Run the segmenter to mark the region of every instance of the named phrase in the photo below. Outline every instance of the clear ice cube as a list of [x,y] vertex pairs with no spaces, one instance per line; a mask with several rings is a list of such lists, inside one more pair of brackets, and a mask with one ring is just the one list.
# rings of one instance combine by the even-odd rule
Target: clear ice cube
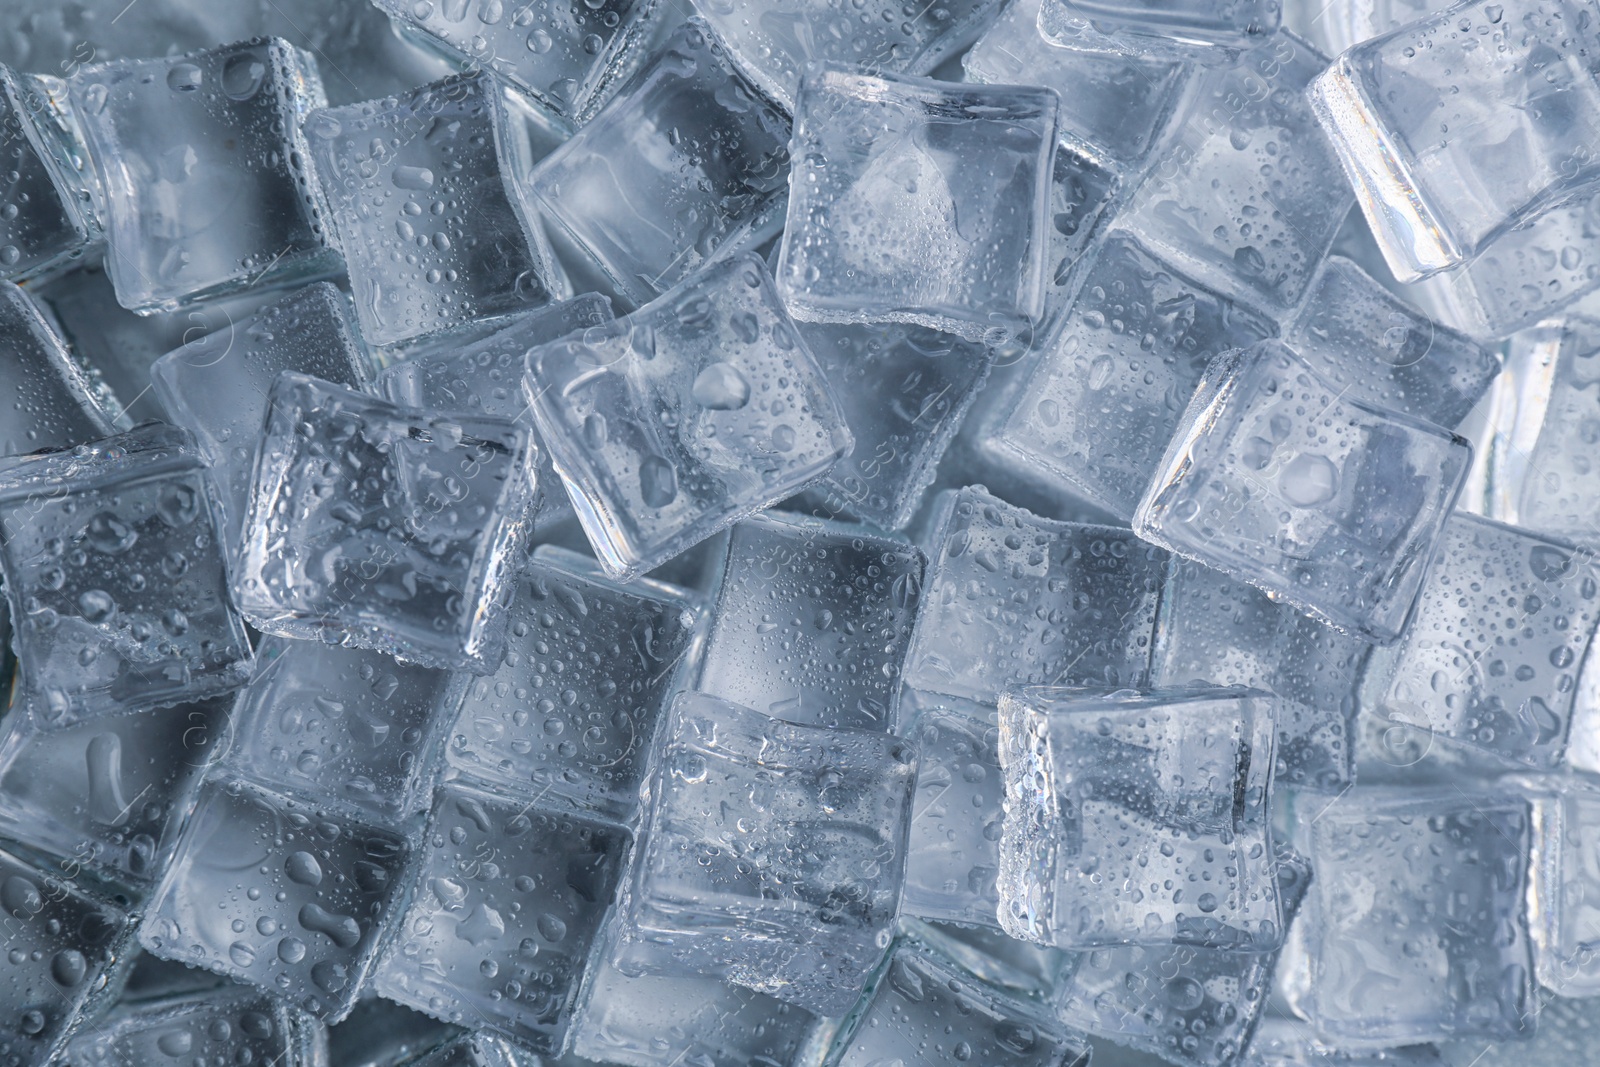
[[136,1005],[120,1005],[109,1018],[86,1030],[71,1042],[67,1058],[76,1067],[145,1067],[158,1063],[188,1064],[261,1063],[277,1067],[321,1067],[327,1056],[321,1022],[278,999],[252,990],[228,989],[163,999]]

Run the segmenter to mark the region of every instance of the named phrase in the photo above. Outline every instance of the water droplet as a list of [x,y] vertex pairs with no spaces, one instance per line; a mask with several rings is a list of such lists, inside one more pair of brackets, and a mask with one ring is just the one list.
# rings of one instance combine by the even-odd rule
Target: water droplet
[[669,505],[676,497],[678,489],[676,471],[672,464],[665,458],[648,454],[640,464],[639,474],[641,497],[647,506],[659,508]]
[[361,939],[361,929],[356,920],[349,916],[334,914],[314,903],[308,903],[302,906],[298,914],[298,921],[303,928],[314,933],[323,933],[341,948],[353,948]]
[[1198,981],[1188,976],[1180,975],[1167,981],[1163,989],[1164,997],[1171,1006],[1181,1011],[1188,1011],[1199,1007],[1204,1002],[1204,989]]
[[794,447],[797,439],[794,429],[788,425],[780,423],[773,428],[771,434],[772,445],[775,450],[782,453],[787,453]]
[[296,937],[286,936],[279,941],[277,952],[279,958],[283,963],[295,964],[304,959],[308,948],[303,941]]
[[181,92],[191,92],[200,88],[203,82],[203,73],[197,65],[187,62],[180,62],[170,68],[166,78],[169,89]]
[[193,486],[185,484],[169,484],[163,488],[157,507],[158,514],[169,526],[180,527],[192,523],[198,518],[200,509],[200,495]]
[[561,941],[567,936],[568,930],[567,924],[557,916],[547,913],[539,916],[536,921],[536,926],[541,936],[548,942],[557,943]]
[[67,949],[57,953],[52,959],[50,969],[51,977],[58,985],[69,988],[79,985],[85,978],[87,971],[87,961],[81,952],[75,949]]
[[21,251],[16,245],[9,244],[0,247],[0,261],[9,266],[18,262],[21,257]]
[[84,592],[78,597],[78,605],[82,616],[88,623],[99,623],[108,620],[117,610],[117,604],[110,595],[102,590],[92,589]]
[[322,881],[323,875],[319,862],[310,852],[297,851],[286,857],[285,870],[289,878],[296,883],[315,887]]
[[193,1036],[189,1030],[185,1028],[168,1031],[160,1034],[156,1041],[158,1049],[165,1055],[175,1058],[189,1054],[193,1048]]
[[691,388],[691,396],[697,404],[710,410],[738,410],[748,404],[751,392],[749,383],[736,367],[726,362],[719,361],[709,365],[698,374]]
[[229,946],[229,956],[234,965],[242,969],[248,969],[255,963],[256,955],[254,948],[245,942],[237,941]]
[[348,970],[343,964],[330,960],[323,960],[312,966],[311,975],[314,983],[328,994],[338,994],[348,985]]
[[428,191],[433,187],[435,180],[433,172],[429,168],[412,166],[398,166],[393,169],[391,181],[398,188],[416,191]]
[[267,66],[253,54],[242,53],[230,57],[224,65],[221,82],[224,93],[232,99],[242,101],[253,97],[259,90],[266,76]]
[[134,529],[122,521],[113,513],[102,511],[90,519],[86,531],[86,538],[90,546],[100,553],[111,555],[124,552],[131,548],[138,540],[138,534]]
[[550,52],[554,45],[554,41],[550,34],[542,29],[536,29],[527,36],[526,43],[528,49],[537,54],[544,54]]
[[1325,457],[1314,453],[1299,453],[1283,467],[1278,480],[1279,493],[1287,503],[1299,507],[1315,507],[1328,501],[1336,494],[1339,484],[1339,474],[1333,463]]
[[1568,576],[1572,563],[1571,555],[1557,548],[1546,545],[1539,545],[1532,548],[1529,555],[1529,569],[1535,578],[1543,582],[1559,581]]
[[128,821],[129,806],[124,799],[121,762],[122,744],[120,735],[113,732],[106,732],[92,737],[85,750],[89,791],[89,810],[92,818],[106,825],[119,826]]

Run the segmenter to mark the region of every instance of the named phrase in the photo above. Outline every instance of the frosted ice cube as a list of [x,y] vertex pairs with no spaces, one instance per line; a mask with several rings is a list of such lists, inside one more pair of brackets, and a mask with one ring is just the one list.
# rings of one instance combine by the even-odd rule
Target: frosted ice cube
[[1143,685],[1147,678],[1166,553],[1138,542],[1128,530],[1044,519],[995,498],[978,486],[947,495],[931,526],[936,531],[916,630],[905,670],[907,685],[926,692],[946,694],[993,706],[1006,684],[1082,684],[1124,686]]
[[358,390],[367,389],[371,373],[346,318],[346,298],[330,283],[315,283],[276,300],[251,316],[191,339],[150,365],[150,383],[170,421],[192,432],[210,467],[222,510],[221,536],[230,559],[238,553],[252,486],[256,449],[266,419],[269,393],[280,372],[294,371]]
[[507,419],[434,413],[405,408],[302,375],[284,372],[274,385],[234,587],[241,611],[262,631],[289,638],[324,640],[383,651],[419,665],[486,673],[498,664],[506,639],[506,604],[526,533],[535,459],[528,432]]
[[1473,0],[1351,48],[1316,80],[1309,95],[1388,262],[1398,280],[1411,281],[1469,260],[1504,229],[1537,212],[1552,198],[1591,183],[1599,173],[1592,146],[1600,136],[1600,90],[1592,72],[1597,49],[1587,27],[1594,14],[1584,2],[1537,0],[1516,6],[1510,19],[1501,3]]
[[446,760],[463,773],[546,795],[565,796],[593,812],[620,819],[631,817],[638,805],[638,791],[667,700],[693,668],[701,616],[699,599],[679,587],[644,579],[622,584],[607,578],[590,558],[543,544],[520,571],[510,610],[510,635],[505,659],[493,674],[472,680],[451,728]]
[[375,987],[381,995],[453,1023],[486,1028],[547,1054],[560,1052],[595,934],[616,890],[632,839],[626,828],[562,808],[540,806],[532,794],[513,793],[457,778],[438,789],[408,904],[375,974]]
[[637,576],[745,517],[791,495],[828,471],[853,443],[833,393],[778,300],[765,266],[752,256],[738,256],[716,264],[657,301],[616,322],[528,352],[526,386],[541,440],[549,449],[592,546],[609,573],[620,579]]
[[902,671],[920,599],[926,557],[908,541],[872,535],[861,527],[771,513],[748,520],[733,528],[696,690],[794,723],[884,731],[895,721]]
[[1266,341],[1242,352],[1223,355],[1207,371],[1132,522],[1139,536],[1252,584],[1318,618],[1385,644],[1398,639],[1411,615],[1444,522],[1466,476],[1472,450],[1465,440],[1443,429],[1351,398],[1280,343]]
[[370,344],[388,344],[478,319],[536,308],[568,296],[568,282],[551,252],[538,219],[521,199],[519,157],[511,148],[511,115],[501,95],[505,90],[485,72],[478,71],[433,82],[405,95],[313,112],[305,121],[305,137],[345,260],[362,335]]
[[1164,945],[1175,942],[1251,952],[1276,948],[1285,931],[1266,817],[1274,741],[1271,695],[1244,689],[1187,689],[1145,692],[1036,687],[1008,688],[1000,700],[1000,747],[1007,799],[999,877],[1000,925],[1014,937],[1064,948],[1089,949],[1121,944]]
[[782,209],[789,168],[789,124],[783,112],[765,100],[732,65],[722,45],[698,19],[690,19],[663,47],[659,54],[569,141],[541,162],[524,184],[526,193],[546,219],[560,227],[591,256],[621,294],[639,305],[671,289],[716,257],[760,243],[782,226]]
[[337,272],[341,262],[326,240],[322,195],[311,175],[301,124],[310,110],[326,104],[314,58],[278,38],[260,38],[197,52],[155,59],[121,60],[80,68],[68,83],[98,172],[108,249],[107,264],[120,304],[136,311],[174,310],[181,304],[251,287],[291,284]]
[[158,424],[149,425],[70,450],[13,458],[0,465],[0,556],[19,658],[25,666],[18,706],[29,706],[41,724],[54,728],[110,714],[201,699],[238,688],[248,680],[253,662],[244,627],[229,600],[215,509],[203,462],[187,432]]
[[693,974],[730,980],[825,1016],[840,1016],[855,1002],[889,945],[900,889],[916,762],[911,744],[880,733],[792,724],[703,695],[689,692],[676,698],[649,785],[649,802],[621,908],[625,920],[614,962],[624,974]]
[[385,932],[393,928],[414,846],[393,828],[371,823],[339,803],[281,792],[233,775],[219,775],[203,783],[173,860],[148,904],[139,931],[140,944],[152,954],[248,982],[324,1020],[337,1022],[353,1008]]

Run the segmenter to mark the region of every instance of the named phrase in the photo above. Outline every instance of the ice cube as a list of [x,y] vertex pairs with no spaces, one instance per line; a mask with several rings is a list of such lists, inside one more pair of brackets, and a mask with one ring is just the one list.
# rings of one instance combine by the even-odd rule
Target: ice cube
[[1050,189],[1059,99],[1053,90],[1028,87],[971,86],[866,73],[826,63],[805,76],[798,99],[791,151],[796,165],[776,277],[787,307],[798,319],[835,322],[904,321],[953,332],[975,341],[1027,327],[1044,313]]
[[393,928],[414,849],[409,839],[389,826],[372,823],[338,801],[282,792],[231,774],[221,774],[204,782],[179,842],[176,855],[147,906],[139,932],[140,944],[150,953],[248,982],[328,1022],[338,1021],[351,1011],[385,933]]
[[900,539],[877,536],[860,527],[769,512],[734,526],[696,690],[795,723],[887,732],[896,718],[901,674],[920,600],[925,558],[916,547]]
[[1535,972],[1540,985],[1564,997],[1586,997],[1600,994],[1600,791],[1585,776],[1543,777],[1515,781],[1530,794],[1533,805],[1533,844],[1529,874],[1535,905],[1529,913]]
[[237,556],[250,497],[257,446],[266,418],[270,391],[280,372],[295,371],[360,391],[369,387],[370,371],[347,322],[347,299],[330,283],[315,283],[278,299],[247,318],[230,322],[223,329],[195,336],[150,365],[150,382],[170,421],[190,431],[209,463],[222,510],[221,536],[229,558]]
[[834,395],[778,300],[765,266],[752,256],[738,256],[717,264],[628,317],[528,352],[526,387],[541,440],[547,445],[592,546],[610,575],[622,580],[642,574],[745,517],[791,495],[828,471],[853,445]]
[[82,257],[88,245],[102,237],[90,190],[83,134],[63,81],[47,75],[27,75],[0,65],[0,195],[0,277],[17,282],[56,272]]
[[993,705],[1005,684],[1142,685],[1147,679],[1166,553],[1138,542],[1128,530],[1044,519],[995,498],[978,486],[947,495],[935,517],[927,581],[904,677],[911,688]]
[[619,292],[640,306],[678,285],[710,260],[762,242],[780,227],[789,166],[789,131],[787,117],[752,87],[731,63],[722,45],[699,19],[690,19],[663,47],[658,55],[567,143],[543,160],[524,184],[532,204],[592,257]]
[[[1520,453],[1526,464],[1526,472],[1495,487],[1506,494],[1515,510],[1516,521],[1530,529],[1582,541],[1593,538],[1595,500],[1600,498],[1600,470],[1588,455],[1595,442],[1600,442],[1600,398],[1594,385],[1600,381],[1600,321],[1573,315],[1549,330],[1540,330],[1538,359],[1546,364],[1523,392],[1530,425],[1519,429],[1518,437],[1532,437],[1532,445]],[[1536,401],[1543,400],[1543,410],[1536,410]]]
[[238,688],[249,679],[253,663],[244,627],[229,599],[215,509],[203,462],[187,432],[158,424],[148,425],[74,449],[14,458],[0,465],[0,519],[5,533],[0,552],[18,656],[26,667],[17,705],[30,707],[39,722],[53,729],[106,715],[202,699]]
[[1039,18],[1040,28],[1047,38],[1071,40],[1078,26],[1085,22],[1155,41],[1163,38],[1189,46],[1250,44],[1277,29],[1283,6],[1276,0],[1227,0],[1218,4],[1207,0],[1182,0],[1176,3],[1153,0],[1043,0]]
[[1274,743],[1271,694],[1245,689],[1097,690],[1034,686],[1008,688],[1000,701],[1000,748],[1007,797],[999,874],[1000,923],[1013,937],[1063,948],[1090,949],[1118,945],[1167,945],[1175,942],[1247,952],[1262,952],[1281,944],[1284,928],[1266,816]]
[[305,137],[347,266],[362,336],[371,344],[384,345],[488,317],[536,308],[569,295],[567,279],[552,255],[538,219],[521,199],[519,157],[511,148],[513,117],[502,98],[503,88],[486,73],[478,71],[431,83],[402,96],[315,111],[305,121]]
[[1551,199],[1592,182],[1599,172],[1591,147],[1600,136],[1600,92],[1588,68],[1595,62],[1595,45],[1586,27],[1593,16],[1587,5],[1566,0],[1535,0],[1515,8],[1509,20],[1501,3],[1473,0],[1351,48],[1318,78],[1309,94],[1393,273],[1400,281],[1411,281],[1470,260],[1503,230],[1536,213]]
[[137,311],[173,310],[184,303],[252,287],[291,284],[337,272],[341,263],[327,241],[322,196],[311,175],[301,125],[308,111],[326,103],[314,58],[277,37],[257,39],[164,58],[116,61],[79,68],[69,83],[98,174],[108,249],[107,264],[120,304]]
[[109,435],[111,426],[90,381],[86,379],[59,336],[26,292],[9,282],[0,282],[0,351],[4,358],[4,376],[15,403],[0,408],[0,456],[20,455],[44,449],[68,448]]
[[595,934],[616,890],[632,839],[625,828],[559,806],[543,807],[534,795],[486,788],[486,784],[459,777],[439,787],[407,907],[375,973],[375,987],[381,995],[450,1022],[497,1032],[546,1055],[560,1052]]
[[899,895],[916,762],[911,744],[877,732],[797,725],[694,692],[677,697],[649,780],[649,800],[623,901],[616,965],[623,974],[695,975],[727,979],[822,1015],[841,1016],[856,1000],[888,948]]
[[498,664],[506,640],[506,605],[527,527],[535,456],[527,431],[506,419],[407,409],[309,377],[286,371],[274,385],[233,592],[242,611],[262,631],[288,638],[325,640],[380,650],[417,665],[487,673]]
[[545,795],[565,796],[589,811],[620,819],[633,817],[647,760],[670,696],[692,672],[700,634],[701,606],[698,597],[678,587],[645,579],[620,584],[606,577],[592,559],[551,545],[541,545],[519,573],[510,611],[510,636],[505,660],[493,674],[472,680],[451,728],[446,760],[463,773]]
[[321,1022],[274,997],[234,987],[130,1005],[119,1005],[111,1017],[73,1039],[67,1056],[77,1067],[144,1067],[158,1063],[263,1063],[278,1067],[318,1067],[325,1059],[325,1036]]
[[1315,617],[1386,644],[1398,639],[1410,618],[1443,525],[1464,481],[1472,451],[1465,440],[1445,430],[1349,397],[1279,342],[1265,342],[1214,361],[1196,392],[1132,523],[1139,536],[1248,582]]

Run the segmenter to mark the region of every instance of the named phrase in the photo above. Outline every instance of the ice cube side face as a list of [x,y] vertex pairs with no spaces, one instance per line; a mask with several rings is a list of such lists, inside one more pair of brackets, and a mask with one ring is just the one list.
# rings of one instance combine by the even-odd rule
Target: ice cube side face
[[759,243],[780,228],[789,169],[789,123],[783,112],[767,100],[734,67],[720,42],[698,19],[691,19],[667,41],[658,57],[630,81],[579,132],[540,163],[526,181],[525,192],[547,220],[565,230],[628,299],[641,306],[672,289],[713,259]]
[[528,352],[526,386],[541,441],[547,444],[589,541],[609,575],[622,581],[635,577],[745,517],[790,496],[824,474],[852,447],[852,440],[833,392],[783,309],[764,265],[751,255],[720,262],[630,317]]
[[1386,681],[1376,695],[1375,711],[1390,720],[1415,724],[1442,739],[1469,747],[1495,763],[1551,772],[1562,765],[1580,673],[1600,618],[1600,575],[1590,554],[1572,543],[1460,513],[1447,521],[1437,556],[1423,586],[1414,620],[1398,645],[1378,652],[1372,675]]
[[1220,4],[1204,0],[1185,0],[1175,3],[1158,0],[1043,0],[1037,25],[1046,39],[1072,42],[1071,29],[1087,21],[1145,37],[1164,38],[1193,45],[1249,45],[1277,29],[1282,17],[1282,5],[1276,0],[1232,0]]
[[15,856],[0,851],[0,928],[4,933],[8,951],[0,969],[0,1010],[10,1022],[0,1033],[0,1058],[19,1067],[43,1067],[59,1051],[78,1022],[119,991],[116,975],[133,949],[130,919],[118,909],[83,892],[67,878],[39,870]]
[[1458,495],[1472,455],[1467,441],[1446,430],[1357,401],[1319,376],[1286,346],[1269,341],[1212,363],[1132,521],[1138,536],[1254,585],[1316,617],[1381,643],[1394,643],[1410,617],[1445,520]]
[[11,459],[0,473],[0,553],[19,657],[26,666],[21,694],[39,722],[49,729],[107,715],[201,699],[236,689],[247,681],[254,663],[243,625],[229,598],[216,512],[203,462],[187,432],[158,424],[150,424],[73,450]]
[[690,974],[725,978],[831,1018],[849,1010],[887,949],[897,908],[916,762],[909,743],[883,734],[795,725],[700,694],[679,695],[652,774],[650,798],[625,902],[626,929],[615,958],[623,973]]
[[1090,949],[1115,945],[1164,945],[1176,942],[1241,951],[1268,951],[1281,943],[1284,927],[1265,812],[1272,771],[1272,696],[1252,690],[1106,691],[1037,686],[1009,688],[1000,697],[1000,746],[1007,798],[999,875],[1000,923],[1012,937],[1063,948]]
[[827,322],[905,321],[955,333],[972,340],[1029,327],[1044,313],[1047,230],[1059,97],[1048,89],[957,84],[868,74],[826,64],[806,77],[796,104],[789,210],[776,275],[785,303],[798,319]]
[[1600,842],[1600,791],[1581,778],[1567,780],[1520,782],[1533,789],[1533,861],[1529,868],[1537,909],[1529,916],[1536,977],[1541,985],[1564,997],[1589,997],[1600,993],[1600,959],[1595,948],[1600,935],[1600,908],[1595,904],[1600,878],[1595,859]]
[[504,651],[507,601],[528,519],[534,458],[528,432],[509,420],[433,413],[405,408],[302,375],[285,372],[274,385],[234,589],[239,608],[264,632],[295,639],[315,639],[382,651],[422,666],[488,673]]
[[294,371],[360,391],[371,377],[346,317],[346,298],[330,283],[315,283],[277,300],[250,317],[193,340],[156,360],[150,369],[152,388],[170,419],[191,432],[211,465],[222,508],[224,545],[230,557],[238,552],[251,489],[256,448],[267,411],[269,393],[280,372]]
[[1311,102],[1338,154],[1388,264],[1400,281],[1412,281],[1468,261],[1497,234],[1538,211],[1542,201],[1593,181],[1598,169],[1591,146],[1600,135],[1600,87],[1595,80],[1596,47],[1587,24],[1593,17],[1586,5],[1559,0],[1539,0],[1507,18],[1501,5],[1480,0],[1408,25],[1348,50],[1312,84]]
[[1193,394],[1211,358],[1224,351],[1276,336],[1275,323],[1169,267],[1127,235],[1107,235],[1086,273],[1077,298],[1002,421],[990,447],[997,462],[1017,465],[1039,479],[1081,496],[1119,517],[1131,516],[1178,423],[1182,404]]
[[655,0],[604,0],[576,5],[545,2],[518,6],[487,0],[452,3],[416,3],[411,0],[373,0],[410,38],[457,61],[491,70],[556,113],[571,117],[587,106],[605,83],[621,52],[639,35],[656,7]]
[[[21,75],[0,65],[0,203],[14,209],[0,217],[0,276],[9,281],[20,281],[58,271],[82,256],[88,244],[99,236],[98,222],[77,175],[55,168],[41,126],[54,126],[70,138],[68,151],[75,149],[87,156],[76,136],[81,134],[66,98],[64,82],[41,75]],[[56,125],[57,115],[68,120]]]
[[195,1056],[194,1062],[268,1063],[276,1067],[318,1067],[326,1060],[320,1022],[276,998],[250,990],[222,990],[160,1001],[130,1010],[119,1010],[111,1019],[76,1036],[71,1043],[68,1056],[85,1067],[140,1067],[176,1057]]
[[1600,366],[1600,322],[1574,314],[1563,321],[1545,410],[1528,462],[1529,475],[1519,489],[1510,488],[1518,496],[1517,521],[1530,529],[1583,542],[1593,534],[1594,518],[1591,502],[1600,492],[1600,470],[1587,455],[1592,449],[1591,440],[1600,440]]
[[828,61],[856,66],[877,73],[925,74],[966,40],[973,29],[991,14],[989,5],[979,0],[957,0],[941,8],[937,17],[911,16],[891,0],[875,0],[845,10],[826,0],[779,0],[757,13],[733,0],[713,0],[695,7],[730,47],[757,85],[787,108],[791,108],[807,64]]
[[768,513],[733,527],[720,591],[696,688],[701,692],[796,723],[886,731],[895,719],[902,671],[919,603],[925,557],[909,542],[873,535],[864,528]]
[[346,263],[361,333],[370,344],[386,345],[493,316],[538,308],[569,295],[567,279],[554,259],[541,228],[514,191],[518,180],[502,127],[507,118],[498,82],[479,71],[424,85],[408,95],[315,111],[305,121],[305,137]]
[[875,1064],[923,1060],[963,1062],[969,1054],[975,1062],[1015,1064],[1019,1067],[1077,1067],[1088,1062],[1088,1038],[1064,1028],[1039,1007],[991,988],[930,947],[909,939],[902,940],[878,976],[868,999],[853,1012],[842,1036],[830,1051],[828,1062],[839,1067],[870,1067]]
[[84,377],[75,364],[62,338],[54,331],[30,296],[15,284],[0,282],[0,352],[4,353],[3,373],[18,402],[0,409],[0,456],[20,455],[42,449],[71,447],[106,436],[113,430]]
[[944,501],[905,674],[908,686],[993,706],[1004,683],[1142,686],[1148,678],[1155,622],[1167,553],[1139,541],[1126,530],[1043,519],[970,486]]
[[678,587],[646,580],[618,584],[602,575],[592,561],[543,544],[520,571],[512,607],[506,658],[493,674],[471,680],[450,730],[445,760],[461,773],[545,795],[562,796],[611,819],[631,819],[636,812],[647,760],[671,695],[694,666],[703,609],[698,598]]
[[83,68],[70,81],[72,97],[101,177],[108,248],[107,265],[121,305],[140,312],[173,311],[181,304],[264,284],[286,285],[336,273],[341,265],[327,238],[321,195],[310,172],[300,127],[309,111],[326,104],[313,57],[276,38],[262,38],[171,58],[116,61]]
[[272,789],[226,773],[205,781],[169,869],[149,902],[139,932],[140,944],[150,953],[250,983],[326,1021],[339,1021],[354,1006],[376,954],[382,932],[392,924],[414,848],[402,834],[354,815],[352,809]]
[[488,1027],[542,1053],[560,1052],[599,922],[611,904],[632,839],[622,826],[535,803],[532,794],[509,793],[461,778],[440,787],[420,854],[414,891],[375,975],[375,989],[383,996],[452,1023]]
[[1515,1039],[1532,1025],[1532,963],[1523,915],[1530,818],[1528,801],[1522,797],[1446,789],[1397,793],[1354,791],[1319,817],[1311,828],[1309,857],[1315,871],[1339,871],[1339,877],[1313,880],[1307,942],[1311,981],[1308,1007],[1314,1027],[1323,1039],[1352,1047],[1390,1046],[1460,1038]]

